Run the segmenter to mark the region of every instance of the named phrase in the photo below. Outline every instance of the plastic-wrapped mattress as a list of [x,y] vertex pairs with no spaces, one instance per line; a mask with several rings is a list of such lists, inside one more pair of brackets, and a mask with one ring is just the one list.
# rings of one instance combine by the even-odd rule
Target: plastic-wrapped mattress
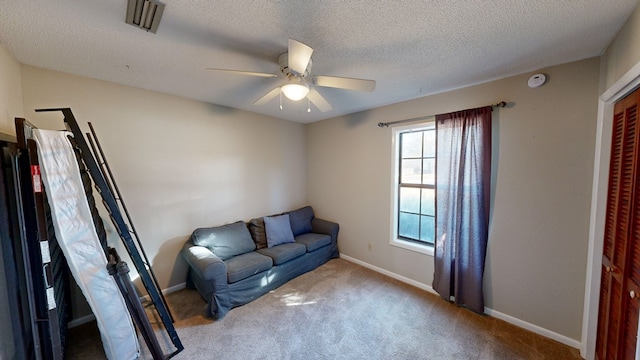
[[72,146],[67,137],[72,134],[66,132],[34,129],[34,137],[38,146],[38,154],[42,176],[52,214],[56,236],[67,260],[71,272],[95,315],[106,355],[110,359],[136,359],[139,355],[139,345],[135,329],[123,298],[114,280],[106,270],[107,260],[98,239],[83,187],[77,162]]

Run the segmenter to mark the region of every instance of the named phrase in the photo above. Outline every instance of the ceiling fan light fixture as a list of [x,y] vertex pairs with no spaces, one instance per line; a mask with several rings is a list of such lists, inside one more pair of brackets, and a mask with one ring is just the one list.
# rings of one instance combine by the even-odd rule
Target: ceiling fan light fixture
[[282,86],[281,90],[287,98],[293,101],[298,101],[306,97],[309,92],[309,85],[302,83],[289,83]]

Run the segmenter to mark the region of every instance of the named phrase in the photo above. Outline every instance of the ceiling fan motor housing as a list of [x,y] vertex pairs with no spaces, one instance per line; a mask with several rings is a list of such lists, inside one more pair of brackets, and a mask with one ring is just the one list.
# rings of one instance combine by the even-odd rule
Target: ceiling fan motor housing
[[310,74],[312,66],[312,59],[310,59],[304,73],[298,73],[289,67],[288,52],[285,52],[279,56],[278,60],[280,67],[280,71],[288,78],[306,78]]

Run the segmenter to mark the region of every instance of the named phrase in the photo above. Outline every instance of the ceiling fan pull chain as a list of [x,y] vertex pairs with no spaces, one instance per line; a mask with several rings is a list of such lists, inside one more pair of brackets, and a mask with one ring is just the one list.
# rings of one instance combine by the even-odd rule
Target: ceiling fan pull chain
[[280,106],[280,110],[284,109],[283,108],[282,101],[282,92],[281,90],[279,94]]
[[310,101],[309,97],[308,98],[307,96],[308,106],[307,112],[309,113],[311,112],[310,105]]

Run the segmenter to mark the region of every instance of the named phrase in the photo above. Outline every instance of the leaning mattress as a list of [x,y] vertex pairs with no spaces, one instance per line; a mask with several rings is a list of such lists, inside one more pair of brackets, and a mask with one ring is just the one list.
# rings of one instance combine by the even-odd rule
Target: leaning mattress
[[106,269],[107,260],[96,233],[88,203],[85,194],[76,158],[71,144],[68,138],[71,134],[67,132],[34,129],[34,137],[38,146],[38,155],[43,181],[52,215],[56,236],[73,276],[95,315],[106,355],[110,359],[136,359],[139,355],[139,346],[136,332],[124,300],[115,282]]

